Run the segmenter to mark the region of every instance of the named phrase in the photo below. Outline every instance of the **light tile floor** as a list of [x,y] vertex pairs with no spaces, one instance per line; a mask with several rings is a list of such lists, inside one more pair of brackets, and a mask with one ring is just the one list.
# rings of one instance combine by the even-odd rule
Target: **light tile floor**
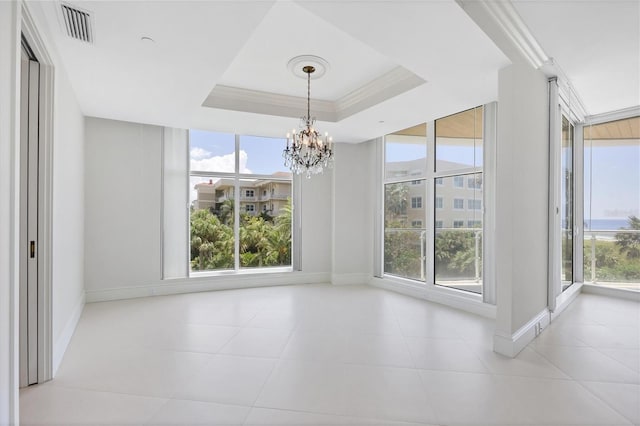
[[492,352],[493,322],[461,311],[367,286],[339,287],[327,285],[306,285],[213,292],[87,304],[55,380],[21,391],[21,424],[99,425],[388,425],[413,424],[462,425],[577,425],[640,425],[640,303],[583,294],[514,360]]

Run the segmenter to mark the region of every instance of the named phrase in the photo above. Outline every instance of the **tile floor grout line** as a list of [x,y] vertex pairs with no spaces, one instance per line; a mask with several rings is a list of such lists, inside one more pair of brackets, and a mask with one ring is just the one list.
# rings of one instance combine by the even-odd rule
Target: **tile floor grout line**
[[266,385],[273,375],[279,366],[282,360],[281,356],[284,351],[286,347],[289,343],[293,335],[293,331],[290,331],[288,336],[287,341],[283,346],[279,356],[274,363],[272,368],[268,375],[262,384],[252,404],[253,408],[257,402],[264,391]]
[[[628,421],[630,425],[634,425],[634,422],[619,411],[605,400],[596,394],[583,384],[583,382],[592,382],[587,380],[583,381],[579,380],[575,380],[576,383],[584,389],[590,394],[623,418]],[[593,383],[619,384],[621,383],[607,382],[595,382]],[[640,385],[637,385],[640,391]],[[634,384],[629,384],[632,385]]]

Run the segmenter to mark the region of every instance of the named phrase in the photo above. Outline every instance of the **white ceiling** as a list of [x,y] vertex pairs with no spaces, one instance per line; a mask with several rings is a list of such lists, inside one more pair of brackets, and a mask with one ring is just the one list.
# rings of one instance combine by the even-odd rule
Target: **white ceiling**
[[557,0],[553,1],[511,0],[517,10],[547,54],[558,62],[583,102],[589,114],[597,114],[640,105],[640,1],[633,0],[579,1]]
[[[95,43],[90,45],[70,39],[62,31],[57,1],[29,3],[34,15],[42,21],[68,74],[84,115],[187,128],[196,128],[280,137],[299,122],[292,118],[206,107],[202,104],[216,86],[228,86],[295,97],[306,96],[305,82],[288,71],[285,64],[294,56],[308,53],[329,60],[330,69],[322,79],[312,81],[312,99],[334,100],[400,66],[427,82],[392,97],[379,97],[376,103],[337,122],[320,122],[318,128],[331,133],[338,142],[359,142],[494,100],[497,96],[497,71],[509,63],[505,56],[454,0],[378,1],[154,1],[71,1],[71,5],[91,11],[95,20]],[[588,49],[560,26],[545,30],[543,11],[551,2],[525,2],[517,5],[539,41],[567,72],[591,112],[598,110],[592,104],[603,101],[606,110],[617,104],[606,99],[631,99],[628,93],[615,97],[601,85],[589,92],[595,74],[606,71],[606,66],[593,59],[594,72],[584,61],[589,58]],[[632,32],[633,18],[623,17],[620,26],[625,32],[618,36],[614,28],[590,46],[597,55],[605,55],[609,43],[616,45],[614,59],[627,62],[619,69],[609,64],[608,80],[634,81],[629,71],[637,61],[637,40],[626,40]],[[583,7],[581,2],[576,8],[588,15],[580,18],[593,30],[588,14],[611,17],[595,7]],[[589,31],[574,23],[568,27],[582,33]],[[140,42],[142,36],[153,37],[155,44]]]

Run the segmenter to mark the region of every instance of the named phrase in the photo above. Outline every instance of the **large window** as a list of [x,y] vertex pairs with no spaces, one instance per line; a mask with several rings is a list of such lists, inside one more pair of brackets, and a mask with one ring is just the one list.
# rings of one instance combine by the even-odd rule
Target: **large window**
[[[384,155],[384,273],[424,282],[428,285],[438,285],[481,294],[483,283],[482,277],[484,204],[483,193],[483,106],[385,136]],[[427,152],[434,153],[435,157],[428,157]]]
[[292,183],[291,174],[284,168],[281,156],[286,140],[190,130],[190,271],[237,270],[241,268],[259,268],[291,265],[292,235]]
[[584,126],[584,229],[584,280],[598,285],[640,291],[640,116],[626,119]]
[[436,179],[441,179],[444,185],[436,185],[434,197],[436,206],[441,205],[445,208],[436,208],[434,217],[436,225],[434,253],[435,284],[482,294],[482,252],[483,194],[482,190],[483,140],[482,132],[483,108],[479,107],[456,114],[435,121],[435,171]]
[[426,197],[427,185],[423,185],[425,179],[416,179],[416,177],[423,177],[427,175],[426,155],[426,123],[385,136],[384,228],[384,273],[412,279],[425,280],[425,267],[426,231],[421,225],[427,222],[423,202]]

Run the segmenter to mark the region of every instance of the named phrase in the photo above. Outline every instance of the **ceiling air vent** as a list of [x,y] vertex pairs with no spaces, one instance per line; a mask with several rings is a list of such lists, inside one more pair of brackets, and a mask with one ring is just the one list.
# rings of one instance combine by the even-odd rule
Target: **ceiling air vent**
[[87,12],[63,3],[61,4],[63,19],[64,17],[64,23],[67,35],[72,38],[89,43],[93,43],[93,36],[91,19],[91,15]]

